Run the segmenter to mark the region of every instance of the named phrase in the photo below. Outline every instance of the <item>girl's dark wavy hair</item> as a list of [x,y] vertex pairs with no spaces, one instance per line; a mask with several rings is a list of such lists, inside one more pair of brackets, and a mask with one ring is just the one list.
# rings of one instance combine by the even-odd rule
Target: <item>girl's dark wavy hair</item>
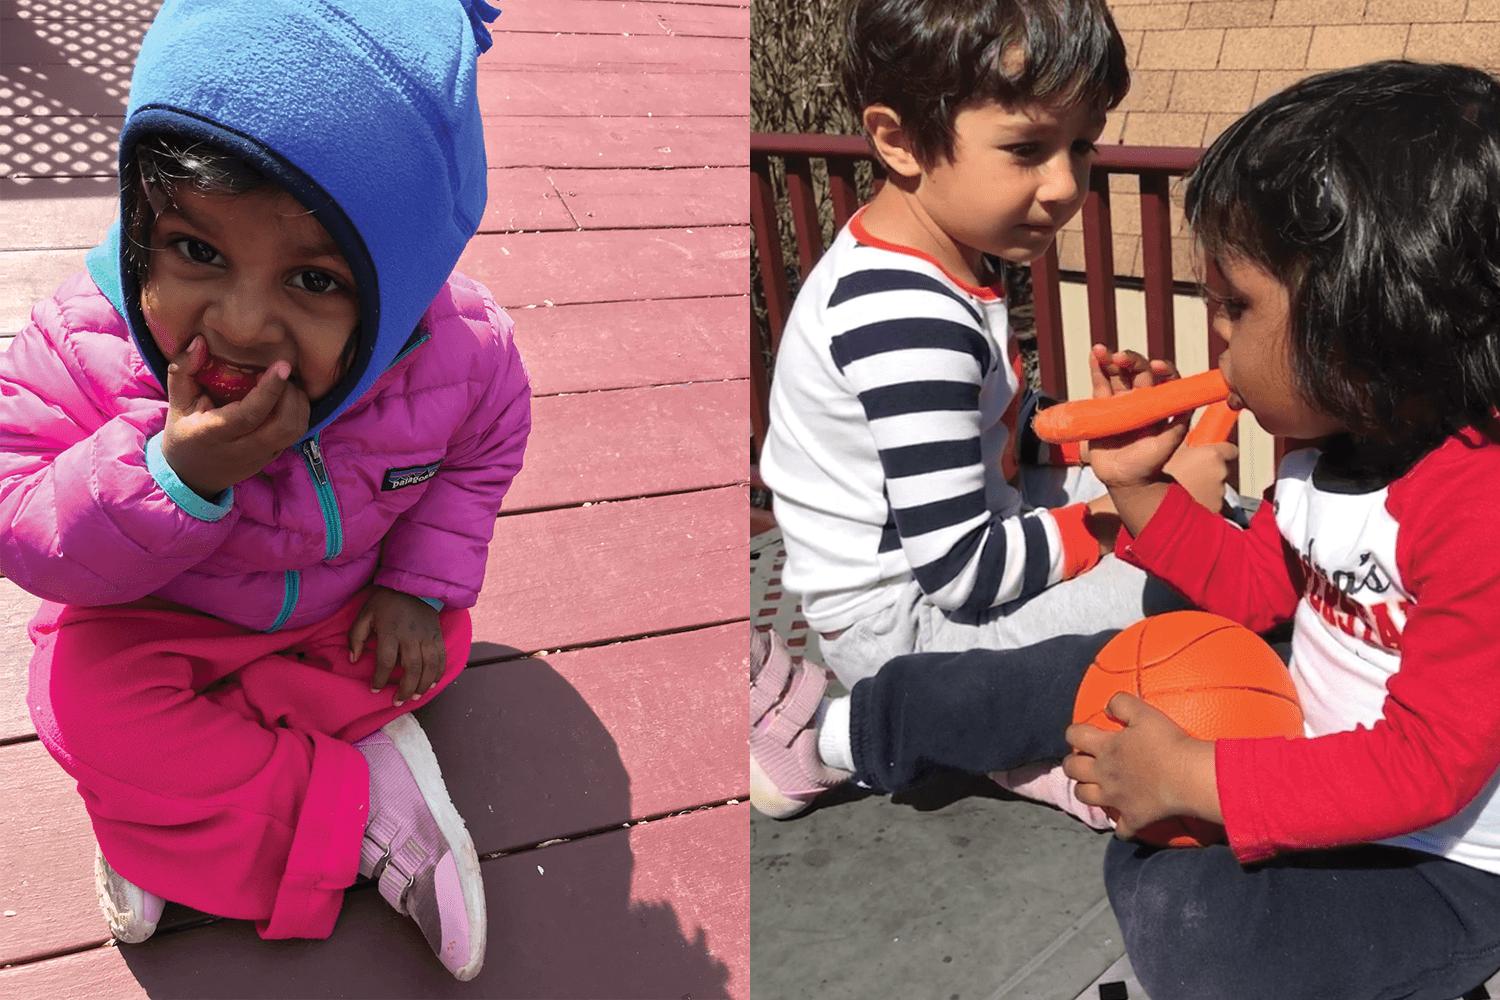
[[1104,0],[850,0],[840,73],[845,95],[857,118],[870,105],[884,104],[899,113],[918,161],[926,167],[953,157],[954,120],[959,111],[975,101],[990,99],[1010,104],[1083,102],[1102,111],[1116,107],[1128,92],[1130,80],[1125,47]]
[[149,187],[171,200],[179,189],[188,188],[206,194],[243,194],[272,184],[266,176],[243,160],[215,146],[196,140],[164,133],[147,133],[135,141],[122,178],[122,213],[127,263],[137,282],[144,286],[149,259],[149,242],[156,215],[144,191]]
[[1302,395],[1361,437],[1385,444],[1409,463],[1462,426],[1486,427],[1500,395],[1500,86],[1488,74],[1467,67],[1390,61],[1322,74],[1294,85],[1258,106],[1219,137],[1187,178],[1185,214],[1210,260],[1239,258],[1261,266],[1289,291],[1292,371]]

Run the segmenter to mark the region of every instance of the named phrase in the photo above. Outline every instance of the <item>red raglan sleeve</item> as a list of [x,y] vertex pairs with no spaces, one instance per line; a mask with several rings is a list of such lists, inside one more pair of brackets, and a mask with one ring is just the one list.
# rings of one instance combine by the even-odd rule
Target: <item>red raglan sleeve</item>
[[1400,637],[1401,665],[1388,682],[1382,717],[1370,727],[1303,740],[1220,740],[1216,749],[1217,786],[1230,844],[1242,863],[1259,860],[1281,851],[1368,842],[1417,831],[1455,816],[1483,790],[1500,765],[1500,558],[1500,448],[1447,448],[1431,456],[1389,490],[1387,508],[1400,524],[1395,558],[1413,601]]
[[1122,531],[1115,550],[1118,556],[1158,576],[1202,609],[1236,621],[1260,633],[1292,617],[1302,589],[1302,573],[1294,553],[1289,552],[1274,519],[1274,505],[1269,496],[1254,514],[1248,529],[1242,529],[1197,503],[1183,487],[1173,484],[1159,509],[1136,539]]

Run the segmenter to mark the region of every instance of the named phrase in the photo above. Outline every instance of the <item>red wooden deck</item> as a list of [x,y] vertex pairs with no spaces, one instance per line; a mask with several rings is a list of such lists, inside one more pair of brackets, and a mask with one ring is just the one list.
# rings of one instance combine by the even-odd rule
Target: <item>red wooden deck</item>
[[[480,69],[492,192],[481,230],[460,263],[510,310],[535,387],[535,425],[526,465],[498,522],[488,579],[477,609],[471,666],[446,695],[419,712],[484,861],[492,931],[485,971],[469,985],[448,978],[408,921],[395,915],[367,885],[354,888],[329,941],[260,942],[250,925],[169,906],[158,934],[144,945],[113,947],[93,896],[91,833],[77,793],[37,741],[24,708],[25,623],[37,601],[0,579],[0,771],[11,800],[0,817],[0,995],[8,997],[749,997],[748,805],[742,722],[744,654],[747,360],[742,346],[748,275],[748,5],[739,1],[508,0]],[[113,151],[132,57],[157,0],[0,0],[0,339],[20,329],[31,303],[73,270],[113,216]]]

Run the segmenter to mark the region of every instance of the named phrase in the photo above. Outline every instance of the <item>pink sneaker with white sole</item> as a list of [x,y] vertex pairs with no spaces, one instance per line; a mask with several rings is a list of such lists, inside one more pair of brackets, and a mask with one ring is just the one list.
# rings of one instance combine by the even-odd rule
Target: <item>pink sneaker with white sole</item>
[[413,717],[404,714],[355,744],[368,760],[371,785],[368,823],[361,851],[359,874],[377,880],[380,893],[398,912],[413,917],[440,961],[458,980],[471,980],[482,968],[486,946],[487,920],[483,885],[477,853],[461,817],[453,806],[428,739]]
[[140,888],[114,871],[96,844],[95,871],[97,896],[111,932],[116,939],[124,943],[140,943],[152,937],[164,908],[163,898]]
[[1017,795],[1051,805],[1079,820],[1095,830],[1112,830],[1116,826],[1102,808],[1081,803],[1074,793],[1078,783],[1064,774],[1061,759],[1043,759],[1006,771],[991,772],[989,776],[1001,787]]
[[772,819],[787,819],[803,811],[824,791],[850,780],[850,773],[827,766],[818,754],[816,716],[828,685],[828,675],[820,665],[806,661],[794,662],[784,641],[776,632],[762,632],[751,627],[750,759],[750,797],[753,808]]

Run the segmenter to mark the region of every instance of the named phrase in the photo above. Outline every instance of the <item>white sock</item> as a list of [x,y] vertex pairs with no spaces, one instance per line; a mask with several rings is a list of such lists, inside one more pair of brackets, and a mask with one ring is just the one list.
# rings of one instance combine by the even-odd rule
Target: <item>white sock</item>
[[818,733],[817,748],[820,757],[826,765],[852,773],[855,769],[852,754],[850,727],[850,705],[852,699],[848,696],[834,698],[824,698],[820,704],[815,719]]

